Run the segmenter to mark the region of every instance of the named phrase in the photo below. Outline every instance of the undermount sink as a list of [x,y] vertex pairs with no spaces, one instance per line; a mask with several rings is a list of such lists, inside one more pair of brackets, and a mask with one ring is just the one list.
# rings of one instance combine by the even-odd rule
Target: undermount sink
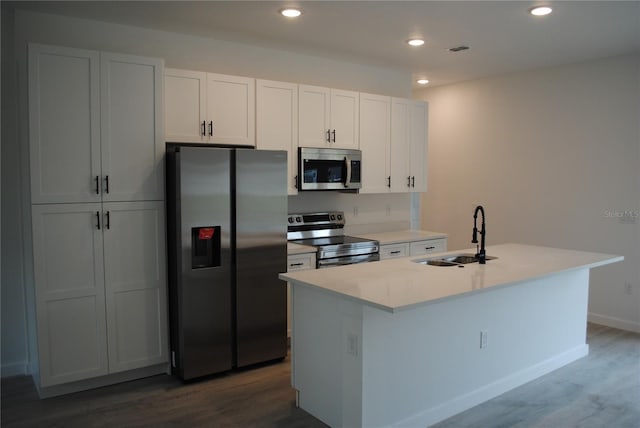
[[[413,262],[425,265],[438,266],[446,267],[447,266],[455,266],[464,267],[464,264],[473,263],[477,263],[478,259],[476,258],[475,254],[466,254],[462,254],[452,255],[427,259],[419,259],[413,260]],[[498,258],[493,256],[486,256],[486,260],[492,260]]]

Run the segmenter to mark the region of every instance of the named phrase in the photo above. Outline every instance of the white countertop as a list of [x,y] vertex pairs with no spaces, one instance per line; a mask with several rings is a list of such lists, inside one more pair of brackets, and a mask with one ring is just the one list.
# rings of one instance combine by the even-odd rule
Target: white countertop
[[484,264],[470,263],[461,268],[455,266],[447,267],[430,266],[412,262],[414,260],[433,258],[447,254],[476,253],[474,249],[385,260],[379,262],[350,265],[325,269],[300,271],[280,274],[280,278],[294,283],[318,288],[386,311],[393,312],[442,300],[466,293],[482,291],[494,287],[512,285],[522,281],[582,268],[591,268],[624,260],[623,256],[516,244],[503,244],[487,247],[487,255],[499,257]]
[[302,245],[294,243],[288,242],[287,245],[287,254],[289,255],[300,254],[311,253],[315,253],[317,252],[317,248],[312,246]]
[[438,232],[419,230],[403,230],[401,231],[395,231],[374,233],[362,234],[353,234],[353,236],[373,240],[379,241],[380,245],[420,241],[434,239],[447,238],[447,234]]

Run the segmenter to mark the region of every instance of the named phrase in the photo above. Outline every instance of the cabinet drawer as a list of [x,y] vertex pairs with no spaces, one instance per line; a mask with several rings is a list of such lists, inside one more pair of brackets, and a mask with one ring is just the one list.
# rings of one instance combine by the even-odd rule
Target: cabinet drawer
[[405,243],[395,244],[382,245],[380,248],[380,256],[381,260],[393,258],[404,257],[409,255],[409,244]]
[[446,251],[447,245],[447,241],[444,237],[440,239],[434,239],[430,240],[418,241],[410,243],[410,255],[412,256],[425,254]]
[[288,256],[287,261],[287,271],[290,272],[299,270],[314,269],[316,268],[316,257],[314,253],[309,253],[305,254],[301,254],[293,255]]

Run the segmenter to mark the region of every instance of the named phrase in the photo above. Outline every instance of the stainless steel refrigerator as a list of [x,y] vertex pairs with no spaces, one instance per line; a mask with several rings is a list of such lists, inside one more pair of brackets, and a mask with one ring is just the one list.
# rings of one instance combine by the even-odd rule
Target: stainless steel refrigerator
[[167,144],[167,208],[172,372],[184,380],[200,377],[262,362],[284,358],[287,350],[286,335],[286,287],[277,274],[286,271],[287,155],[285,151],[270,151],[186,146]]

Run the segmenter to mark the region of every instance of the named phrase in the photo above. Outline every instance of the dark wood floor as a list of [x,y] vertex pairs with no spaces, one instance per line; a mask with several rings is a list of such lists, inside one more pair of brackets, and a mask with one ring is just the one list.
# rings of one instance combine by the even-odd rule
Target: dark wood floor
[[[4,428],[21,427],[301,427],[327,427],[321,422],[295,406],[295,396],[290,384],[290,365],[288,359],[281,363],[212,378],[205,381],[185,384],[172,377],[163,375],[64,396],[40,400],[29,377],[2,378],[0,425]],[[588,325],[589,356],[440,423],[438,427],[543,427],[566,428],[572,427],[601,428],[640,427],[640,335],[600,326]]]

